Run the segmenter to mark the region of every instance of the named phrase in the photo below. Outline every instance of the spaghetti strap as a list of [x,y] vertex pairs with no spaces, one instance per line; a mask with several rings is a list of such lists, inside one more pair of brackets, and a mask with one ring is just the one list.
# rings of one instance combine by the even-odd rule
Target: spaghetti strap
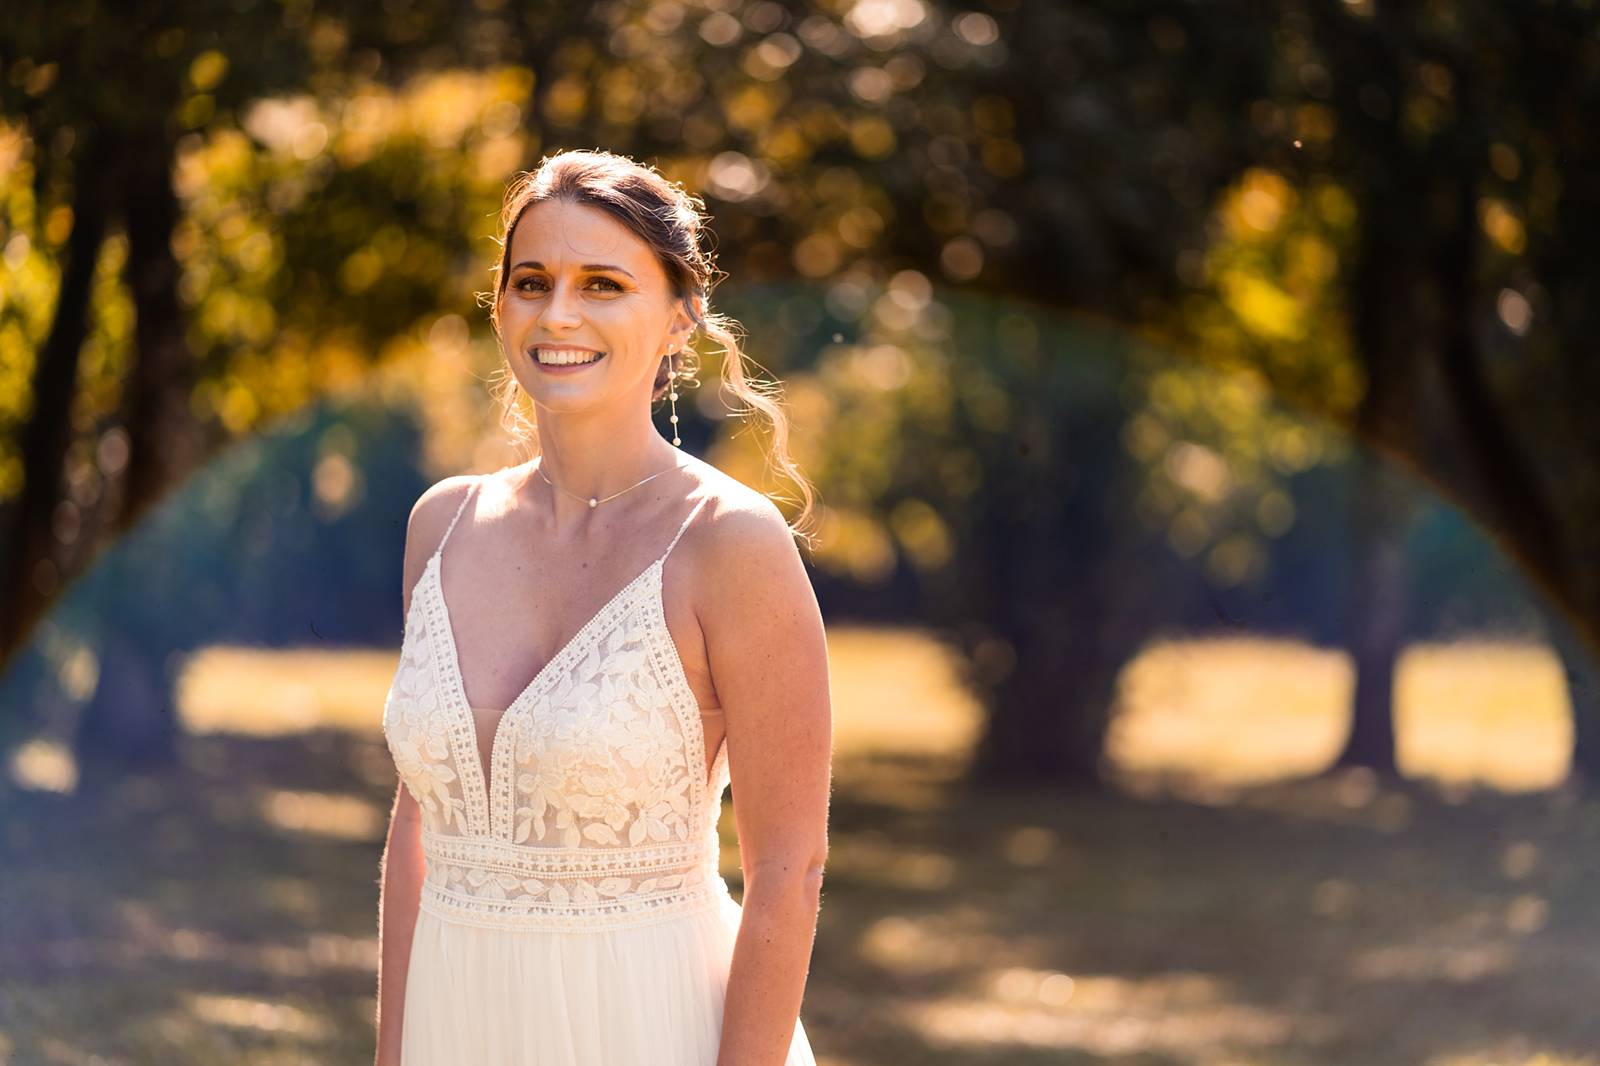
[[474,478],[439,544],[435,554],[442,554],[444,547],[466,507],[479,483],[478,479]]
[[692,508],[688,516],[681,525],[669,544],[666,551],[662,553],[661,559],[663,562],[673,549],[701,508],[711,497],[705,496]]

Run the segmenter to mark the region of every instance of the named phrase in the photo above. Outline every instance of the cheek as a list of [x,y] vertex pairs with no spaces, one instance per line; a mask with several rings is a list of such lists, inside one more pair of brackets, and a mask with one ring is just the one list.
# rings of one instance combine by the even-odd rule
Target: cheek
[[633,348],[644,347],[652,325],[640,313],[639,308],[627,306],[623,301],[595,302],[587,308],[586,317],[591,324],[603,331],[613,345]]

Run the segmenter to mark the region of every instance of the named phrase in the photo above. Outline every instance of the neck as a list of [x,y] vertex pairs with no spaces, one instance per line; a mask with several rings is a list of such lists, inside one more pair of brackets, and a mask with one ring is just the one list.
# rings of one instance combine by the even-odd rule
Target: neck
[[642,417],[619,426],[617,417],[603,417],[598,413],[554,412],[542,409],[537,412],[537,432],[542,470],[555,487],[558,510],[570,508],[573,513],[591,510],[576,497],[601,499],[629,488],[645,478],[678,464],[678,450],[652,425],[647,407],[641,409]]

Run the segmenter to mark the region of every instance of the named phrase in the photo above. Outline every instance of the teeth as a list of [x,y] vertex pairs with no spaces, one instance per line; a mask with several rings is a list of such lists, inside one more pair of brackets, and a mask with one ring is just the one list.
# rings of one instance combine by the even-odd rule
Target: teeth
[[535,348],[535,357],[539,363],[550,365],[572,365],[597,361],[603,353],[568,350],[551,350]]

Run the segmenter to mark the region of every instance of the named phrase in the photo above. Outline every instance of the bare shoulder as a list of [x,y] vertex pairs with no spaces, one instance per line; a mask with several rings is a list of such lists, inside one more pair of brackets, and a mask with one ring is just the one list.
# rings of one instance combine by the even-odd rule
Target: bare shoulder
[[403,609],[409,614],[412,590],[420,579],[429,559],[443,538],[446,529],[478,478],[474,475],[454,475],[438,481],[422,493],[412,507],[408,520],[404,553],[403,580]]
[[[408,525],[408,538],[414,534],[424,536],[430,532],[437,532],[440,536],[474,485],[481,480],[481,476],[464,474],[447,477],[437,482],[424,491],[413,505]],[[432,545],[426,549],[432,552]]]
[[698,611],[708,631],[717,625],[742,625],[773,610],[808,613],[817,609],[814,593],[793,533],[781,509],[769,497],[711,466],[701,479],[708,501],[685,542],[694,556],[700,594],[696,596]]
[[707,464],[700,480],[707,498],[704,515],[697,520],[696,554],[707,560],[715,560],[718,570],[751,557],[756,565],[770,565],[788,560],[799,562],[799,553],[794,536],[780,508],[766,495]]

